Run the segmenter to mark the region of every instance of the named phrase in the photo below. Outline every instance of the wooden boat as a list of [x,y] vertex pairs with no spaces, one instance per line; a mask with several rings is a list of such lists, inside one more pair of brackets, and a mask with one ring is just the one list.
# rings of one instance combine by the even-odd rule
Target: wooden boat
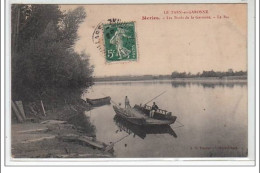
[[114,119],[115,124],[119,127],[119,129],[124,131],[129,134],[133,133],[134,134],[138,136],[143,139],[147,136],[145,135],[154,134],[168,134],[174,137],[175,138],[177,138],[177,136],[173,129],[168,125],[153,126],[153,128],[151,128],[148,126],[144,126],[144,127],[137,125],[133,124],[122,118],[118,116],[115,116]]
[[114,105],[113,108],[116,113],[116,115],[134,124],[144,126],[150,126],[167,125],[172,124],[176,121],[177,117],[176,116],[172,116],[172,113],[165,110],[160,110],[162,109],[157,110],[154,114],[154,117],[152,118],[149,117],[149,112],[150,114],[151,107],[147,106],[142,106],[136,105],[132,108],[127,108],[127,109]]
[[110,104],[111,97],[107,96],[109,97],[100,98],[96,99],[91,99],[87,98],[86,101],[88,103],[93,106],[100,106],[108,104]]

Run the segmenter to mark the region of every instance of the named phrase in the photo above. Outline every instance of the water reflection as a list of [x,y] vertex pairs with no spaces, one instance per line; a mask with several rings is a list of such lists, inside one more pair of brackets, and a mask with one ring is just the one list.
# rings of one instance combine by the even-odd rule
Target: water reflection
[[[178,121],[185,125],[185,127],[176,129],[174,124],[170,125],[177,134],[177,136],[168,125],[168,127],[153,129],[145,129],[134,126],[126,122],[114,119],[115,114],[112,105],[108,105],[93,109],[92,111],[87,113],[90,118],[90,122],[96,126],[96,139],[105,143],[116,142],[122,139],[123,141],[114,147],[116,157],[131,157],[135,158],[152,157],[243,157],[247,156],[246,150],[248,145],[248,113],[247,102],[248,104],[247,84],[246,80],[242,81],[221,80],[192,80],[194,81],[180,80],[162,80],[130,82],[123,84],[119,82],[99,83],[93,86],[92,93],[85,93],[84,99],[91,96],[94,98],[103,97],[102,93],[112,98],[113,102],[124,104],[124,99],[126,95],[129,97],[131,105],[135,103],[143,103],[147,102],[163,91],[168,92],[159,97],[154,100],[159,107],[170,111],[178,117]],[[237,149],[215,149],[214,147],[224,147],[228,146],[237,147]],[[194,149],[194,147],[212,147],[209,149]]]
[[184,87],[189,87],[193,86],[191,85],[200,87],[202,86],[204,88],[211,88],[213,89],[217,87],[220,87],[225,88],[223,87],[234,88],[236,86],[240,86],[241,88],[247,85],[247,83],[245,82],[218,82],[196,81],[190,82],[192,81],[172,81],[171,84],[173,88]]
[[[117,126],[120,130],[120,131],[124,131],[129,134],[134,134],[134,138],[136,135],[143,139],[145,138],[147,134],[168,134],[174,137],[175,138],[177,138],[177,136],[173,129],[168,125],[158,126],[153,126],[152,128],[148,127],[143,127],[136,125],[132,124],[128,122],[116,115],[114,117],[114,121]],[[118,131],[115,132],[118,133]]]

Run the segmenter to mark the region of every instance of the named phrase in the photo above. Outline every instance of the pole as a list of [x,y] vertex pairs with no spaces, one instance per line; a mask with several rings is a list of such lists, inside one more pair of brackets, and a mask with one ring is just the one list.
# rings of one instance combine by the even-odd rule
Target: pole
[[45,117],[46,115],[46,114],[44,106],[42,101],[41,99],[41,104],[44,115]]
[[12,100],[11,103],[11,105],[14,112],[19,122],[22,123],[24,121],[21,115],[20,114],[20,113],[15,104]]
[[164,94],[166,91],[163,92],[149,101],[146,103],[145,104],[145,105],[149,103],[160,96]]
[[121,138],[115,142],[112,143],[105,148],[105,151],[108,151],[112,149],[116,143],[120,142],[122,140],[130,135],[131,134],[127,134],[127,135]]

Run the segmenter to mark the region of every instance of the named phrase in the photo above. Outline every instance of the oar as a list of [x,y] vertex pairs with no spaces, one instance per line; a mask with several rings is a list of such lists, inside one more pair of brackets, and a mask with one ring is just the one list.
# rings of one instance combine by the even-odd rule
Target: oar
[[146,103],[145,104],[145,105],[149,103],[160,96],[164,94],[166,91],[165,91],[161,93],[157,96],[152,99]]

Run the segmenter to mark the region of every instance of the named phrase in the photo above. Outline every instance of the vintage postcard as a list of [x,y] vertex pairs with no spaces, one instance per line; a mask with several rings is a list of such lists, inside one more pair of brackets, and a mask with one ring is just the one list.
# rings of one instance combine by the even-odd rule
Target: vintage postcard
[[240,160],[252,159],[252,146],[250,142],[249,129],[253,115],[249,115],[249,59],[248,52],[252,50],[248,45],[248,20],[249,8],[248,3],[204,3],[196,4],[188,3],[176,4],[172,3],[151,4],[49,4],[11,3],[10,8],[10,60],[11,66],[10,125],[10,135],[8,139],[10,146],[7,151],[12,161],[27,159],[46,159],[50,158],[58,160],[69,159],[126,159],[158,159],[195,159],[229,160],[233,158]]

